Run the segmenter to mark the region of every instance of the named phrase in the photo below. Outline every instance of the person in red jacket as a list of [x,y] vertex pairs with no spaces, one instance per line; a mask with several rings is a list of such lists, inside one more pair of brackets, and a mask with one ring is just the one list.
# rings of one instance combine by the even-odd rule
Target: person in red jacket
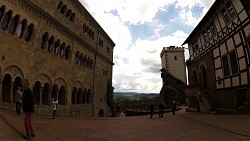
[[26,134],[24,137],[24,139],[30,139],[31,137],[35,137],[35,133],[33,128],[32,125],[32,113],[34,113],[34,105],[32,93],[31,89],[26,84],[25,88],[22,101],[23,105],[23,112],[25,113],[24,122]]

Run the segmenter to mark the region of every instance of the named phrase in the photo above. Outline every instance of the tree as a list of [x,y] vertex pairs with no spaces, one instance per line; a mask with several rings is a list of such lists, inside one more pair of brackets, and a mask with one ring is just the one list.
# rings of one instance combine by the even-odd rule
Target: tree
[[162,88],[160,92],[160,97],[161,101],[162,101],[167,105],[171,105],[172,103],[172,101],[176,100],[177,95],[175,91],[172,89],[166,86],[166,84],[163,84]]
[[113,92],[114,88],[111,83],[112,82],[108,81],[107,86],[106,97],[107,95],[107,105],[109,106],[111,110],[113,110],[115,106],[114,100],[114,96]]

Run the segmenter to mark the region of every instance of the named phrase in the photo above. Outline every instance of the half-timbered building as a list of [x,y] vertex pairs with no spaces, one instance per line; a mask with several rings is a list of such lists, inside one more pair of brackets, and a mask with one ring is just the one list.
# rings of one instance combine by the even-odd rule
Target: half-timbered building
[[184,91],[189,98],[189,108],[196,108],[203,112],[217,111],[218,112],[249,112],[250,92],[250,30],[250,0],[216,0],[209,10],[200,22],[195,28],[183,44],[188,44],[188,46],[190,57],[186,62],[188,70],[188,76],[189,87]]

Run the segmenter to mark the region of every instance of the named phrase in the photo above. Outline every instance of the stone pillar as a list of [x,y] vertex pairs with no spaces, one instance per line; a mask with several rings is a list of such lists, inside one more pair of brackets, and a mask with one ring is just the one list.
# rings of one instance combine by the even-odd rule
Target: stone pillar
[[42,95],[43,87],[42,88],[41,86],[39,95],[40,99],[39,97],[40,102],[39,100],[39,105],[42,105]]
[[13,90],[14,83],[11,82],[11,94],[9,95],[11,95],[10,99],[10,103],[14,103],[16,101],[12,99],[14,98],[14,96],[15,98]]

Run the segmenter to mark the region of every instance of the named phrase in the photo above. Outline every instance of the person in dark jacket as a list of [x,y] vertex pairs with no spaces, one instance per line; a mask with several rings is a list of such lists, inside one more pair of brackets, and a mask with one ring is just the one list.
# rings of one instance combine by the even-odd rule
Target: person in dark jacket
[[32,92],[30,88],[27,86],[26,85],[24,92],[22,101],[23,105],[23,112],[25,113],[24,122],[26,134],[24,137],[24,139],[30,139],[31,137],[35,137],[34,128],[33,130],[32,123],[32,113],[34,113],[34,104],[32,96]]
[[150,116],[150,118],[152,118],[154,113],[154,106],[152,102],[151,102],[149,106]]
[[163,118],[164,106],[162,102],[160,102],[159,107],[159,118]]

